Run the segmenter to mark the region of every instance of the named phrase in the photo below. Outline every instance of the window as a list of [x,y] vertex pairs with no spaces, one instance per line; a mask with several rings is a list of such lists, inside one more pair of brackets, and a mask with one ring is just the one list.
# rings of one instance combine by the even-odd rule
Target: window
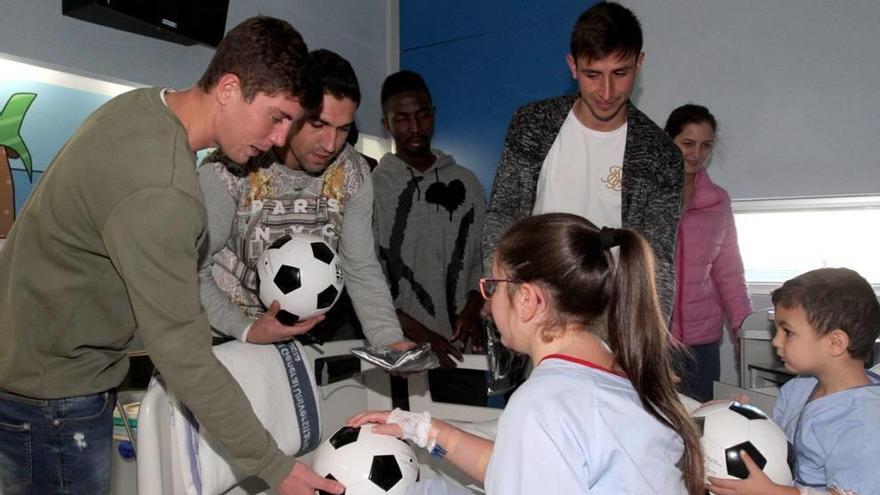
[[776,286],[788,279],[809,270],[824,267],[847,267],[857,271],[874,285],[880,284],[880,196],[851,196],[845,197],[733,201],[733,207],[739,244],[745,268],[745,277],[751,286],[761,285]]
[[392,151],[393,143],[391,140],[361,133],[355,148],[362,153],[378,160],[381,159],[384,154]]

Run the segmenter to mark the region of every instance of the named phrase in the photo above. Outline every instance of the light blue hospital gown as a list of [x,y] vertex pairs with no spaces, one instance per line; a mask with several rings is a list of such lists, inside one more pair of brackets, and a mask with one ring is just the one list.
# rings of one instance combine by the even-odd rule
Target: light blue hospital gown
[[560,358],[544,359],[512,397],[500,418],[496,442],[486,475],[486,493],[490,495],[545,494],[686,494],[681,472],[676,466],[684,451],[680,436],[645,411],[630,381],[612,373]]
[[819,487],[837,487],[855,492],[861,495],[880,495],[880,375],[867,372],[874,383],[835,393],[809,402],[809,398],[819,381],[814,377],[800,377],[790,380],[782,387],[774,408],[773,417],[794,445],[796,453],[795,481],[798,486]]

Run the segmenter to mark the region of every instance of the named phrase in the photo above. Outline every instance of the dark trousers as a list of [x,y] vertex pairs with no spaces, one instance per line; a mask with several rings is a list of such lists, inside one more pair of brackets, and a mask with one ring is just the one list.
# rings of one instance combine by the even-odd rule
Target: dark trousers
[[0,493],[7,495],[93,494],[98,495],[110,493],[112,437],[112,416],[116,398],[115,391],[83,396],[49,400],[34,399],[0,391]]
[[678,386],[680,392],[700,402],[705,402],[712,399],[713,391],[713,382],[720,378],[720,350],[721,338],[720,340],[711,343],[686,347],[673,351],[673,366],[681,381]]

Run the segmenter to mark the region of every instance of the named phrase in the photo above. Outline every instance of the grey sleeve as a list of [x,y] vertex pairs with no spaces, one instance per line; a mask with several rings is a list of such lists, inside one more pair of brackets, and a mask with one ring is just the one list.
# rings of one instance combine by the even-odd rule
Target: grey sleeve
[[345,206],[340,250],[345,278],[345,283],[356,313],[365,334],[371,345],[384,345],[405,340],[396,315],[386,279],[377,259],[372,225],[373,205],[373,185],[370,175],[366,171],[364,182],[351,196]]
[[519,217],[519,202],[523,193],[520,189],[519,173],[522,167],[521,158],[526,141],[523,137],[523,130],[526,119],[522,107],[514,115],[508,128],[504,143],[500,161],[497,167],[490,198],[486,212],[482,235],[482,247],[483,269],[490,276],[493,255],[495,246],[502,235]]
[[208,216],[208,251],[200,256],[199,271],[200,298],[210,324],[215,330],[241,341],[245,330],[254,320],[243,313],[240,307],[231,301],[226,293],[218,287],[213,275],[214,255],[224,247],[230,235],[236,207],[233,199],[213,168],[207,164],[197,169]]
[[662,311],[668,325],[671,319],[675,299],[676,283],[675,265],[674,261],[678,230],[681,215],[684,178],[684,168],[683,159],[676,146],[666,162],[668,165],[660,169],[668,171],[668,177],[664,179],[659,177],[655,182],[658,188],[654,193],[648,204],[648,208],[657,213],[653,220],[654,225],[651,227],[655,232],[651,239],[656,261],[657,289]]
[[468,269],[467,287],[469,291],[475,291],[479,290],[479,279],[483,276],[483,272],[490,273],[492,268],[483,266],[482,245],[482,239],[486,213],[485,193],[481,183],[474,177],[474,184],[473,188],[475,216],[469,243],[471,265]]

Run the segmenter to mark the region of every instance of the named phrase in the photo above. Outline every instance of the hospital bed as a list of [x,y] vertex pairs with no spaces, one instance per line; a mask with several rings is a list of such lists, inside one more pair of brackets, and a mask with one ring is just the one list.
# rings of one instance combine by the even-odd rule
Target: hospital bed
[[[326,342],[321,346],[305,346],[306,357],[313,367],[318,385],[317,395],[320,400],[322,441],[332,434],[352,415],[366,409],[391,409],[391,388],[388,374],[351,355],[348,349],[365,345],[361,340]],[[137,425],[137,494],[184,495],[185,491],[180,471],[181,455],[172,439],[172,401],[161,385],[150,388],[141,401]],[[411,411],[430,411],[432,416],[449,420],[479,435],[489,438],[494,437],[495,421],[501,413],[500,409],[436,402],[432,401],[426,372],[409,376],[409,398]],[[422,464],[422,476],[432,477],[443,476],[454,482],[465,486],[471,483],[467,476],[447,463],[433,459],[425,452],[418,452],[419,460]],[[485,355],[466,355],[459,367],[464,369],[487,370],[487,363]],[[247,480],[227,493],[232,494],[259,494],[264,485],[254,480]],[[311,453],[299,458],[302,462],[311,463]]]

